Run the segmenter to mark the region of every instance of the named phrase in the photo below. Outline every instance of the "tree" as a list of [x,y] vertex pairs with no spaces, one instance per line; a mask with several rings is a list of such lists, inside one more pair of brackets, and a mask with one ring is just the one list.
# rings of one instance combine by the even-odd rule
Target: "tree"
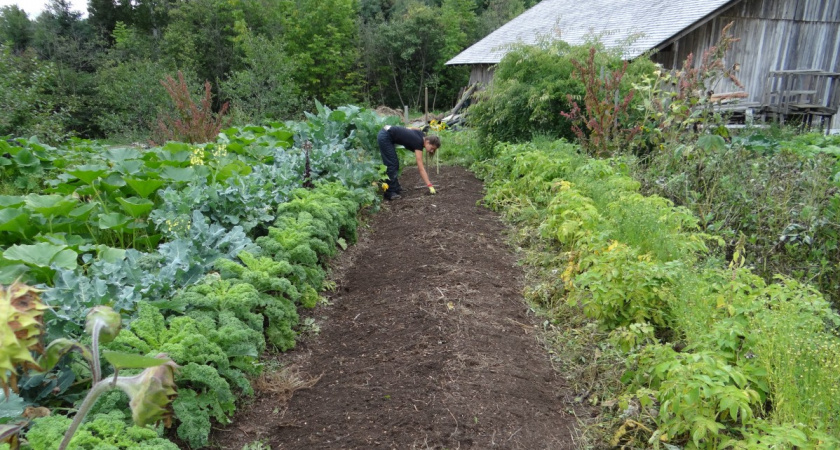
[[359,12],[359,0],[296,0],[293,5],[288,0],[284,2],[290,5],[283,36],[287,50],[299,64],[295,79],[307,94],[328,104],[334,105],[351,102],[358,97],[359,73],[356,69],[358,54],[358,30],[356,22]]
[[164,63],[169,66],[176,67],[183,71],[196,73],[200,80],[216,81],[225,79],[230,70],[240,64],[240,56],[236,51],[235,44],[237,36],[236,22],[243,15],[234,2],[211,0],[195,0],[187,2],[181,2],[169,12],[169,24],[163,34],[162,48]]
[[165,89],[160,84],[160,80],[165,78],[169,71],[167,67],[152,58],[150,38],[118,21],[112,35],[113,47],[99,58],[95,78],[97,109],[108,113],[97,115],[95,120],[98,127],[106,136],[118,136],[134,140],[145,140],[144,136],[152,126],[159,110],[169,100]]
[[132,23],[133,12],[131,2],[127,0],[120,1],[116,0],[88,0],[88,23],[104,36],[111,37],[117,22],[128,24]]
[[230,101],[235,122],[258,123],[265,119],[281,120],[290,118],[301,111],[303,103],[299,89],[293,78],[293,74],[299,69],[287,53],[282,42],[263,36],[252,36],[248,35],[243,43],[246,65],[243,69],[233,72],[228,79],[221,84],[221,95]]
[[26,13],[16,5],[0,7],[0,43],[4,43],[8,45],[15,54],[19,54],[26,50],[32,41],[33,34],[32,25]]
[[36,136],[47,142],[55,143],[69,136],[67,124],[70,112],[59,104],[60,99],[53,94],[57,76],[55,65],[47,61],[40,61],[32,50],[16,55],[12,54],[10,49],[0,44],[0,135],[7,135],[27,137]]
[[480,2],[484,4],[479,6],[479,14],[476,40],[484,37],[519,15],[528,7],[532,6],[534,2],[530,1],[526,2],[522,0],[489,0]]

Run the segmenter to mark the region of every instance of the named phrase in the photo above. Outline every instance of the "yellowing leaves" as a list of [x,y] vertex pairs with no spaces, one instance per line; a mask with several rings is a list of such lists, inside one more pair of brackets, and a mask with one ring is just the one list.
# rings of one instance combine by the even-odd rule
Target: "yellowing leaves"
[[[40,340],[43,329],[43,311],[48,308],[40,301],[38,290],[20,283],[15,283],[5,288],[0,285],[0,382],[7,397],[10,385],[8,373],[15,374],[17,365],[33,367],[36,365],[30,351],[40,350]],[[13,374],[11,388],[16,389]]]

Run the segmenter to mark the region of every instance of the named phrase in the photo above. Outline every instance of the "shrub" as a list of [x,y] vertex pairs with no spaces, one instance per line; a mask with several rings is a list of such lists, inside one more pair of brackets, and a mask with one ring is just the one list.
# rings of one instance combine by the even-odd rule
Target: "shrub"
[[597,48],[592,46],[587,57],[583,62],[576,59],[571,60],[574,69],[573,76],[581,81],[584,87],[583,110],[570,94],[566,94],[571,107],[569,112],[561,112],[562,116],[572,121],[572,129],[584,149],[594,156],[608,156],[625,147],[639,131],[639,126],[632,123],[629,119],[629,109],[634,96],[634,90],[621,94],[621,85],[629,64],[625,61],[619,68],[611,70],[608,74],[603,73],[604,66],[596,63]]
[[150,128],[154,125],[158,109],[165,104],[168,97],[165,90],[158,82],[164,74],[162,68],[157,64],[149,60],[138,59],[118,62],[106,62],[96,73],[96,90],[100,107],[109,113],[98,115],[95,120],[99,128],[109,137],[134,138],[148,134]]
[[552,138],[574,139],[570,121],[559,114],[570,109],[567,95],[578,96],[583,94],[582,84],[572,78],[573,65],[570,58],[581,50],[562,41],[550,42],[544,41],[538,46],[520,46],[507,53],[496,69],[493,83],[478,95],[478,101],[468,109],[469,121],[478,131],[480,145],[485,151],[484,158],[492,156],[491,150],[494,142],[520,142],[529,140],[537,134]]

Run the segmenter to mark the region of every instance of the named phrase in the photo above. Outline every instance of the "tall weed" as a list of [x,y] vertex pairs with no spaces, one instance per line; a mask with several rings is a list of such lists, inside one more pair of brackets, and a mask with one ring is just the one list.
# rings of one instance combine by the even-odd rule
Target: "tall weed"
[[228,103],[223,104],[218,112],[213,111],[211,87],[209,81],[204,83],[204,92],[199,104],[195,103],[191,96],[190,90],[181,71],[178,71],[178,81],[169,76],[161,82],[173,102],[174,112],[162,112],[157,121],[157,126],[153,131],[153,142],[160,146],[167,141],[178,141],[192,143],[204,143],[214,141],[227,121],[224,116],[228,108]]

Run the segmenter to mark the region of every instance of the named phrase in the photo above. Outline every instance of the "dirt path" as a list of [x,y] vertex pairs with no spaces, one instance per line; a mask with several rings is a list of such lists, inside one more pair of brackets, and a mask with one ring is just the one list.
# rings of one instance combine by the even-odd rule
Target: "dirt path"
[[536,320],[521,300],[522,272],[503,237],[504,227],[497,215],[477,204],[482,195],[482,183],[462,168],[441,167],[438,175],[431,169],[432,178],[441,189],[434,198],[410,187],[421,183],[415,168],[407,169],[401,180],[408,191],[403,198],[387,204],[373,218],[359,243],[334,261],[337,288],[330,296],[331,305],[318,307],[311,313],[321,332],[303,341],[296,350],[279,357],[282,364],[293,364],[303,373],[322,377],[311,389],[299,390],[287,404],[268,394],[259,395],[252,403],[243,406],[232,425],[213,436],[220,448],[239,449],[246,443],[261,441],[275,449],[463,449],[574,449],[575,419],[565,398],[563,381],[553,371],[546,353],[537,340]]

